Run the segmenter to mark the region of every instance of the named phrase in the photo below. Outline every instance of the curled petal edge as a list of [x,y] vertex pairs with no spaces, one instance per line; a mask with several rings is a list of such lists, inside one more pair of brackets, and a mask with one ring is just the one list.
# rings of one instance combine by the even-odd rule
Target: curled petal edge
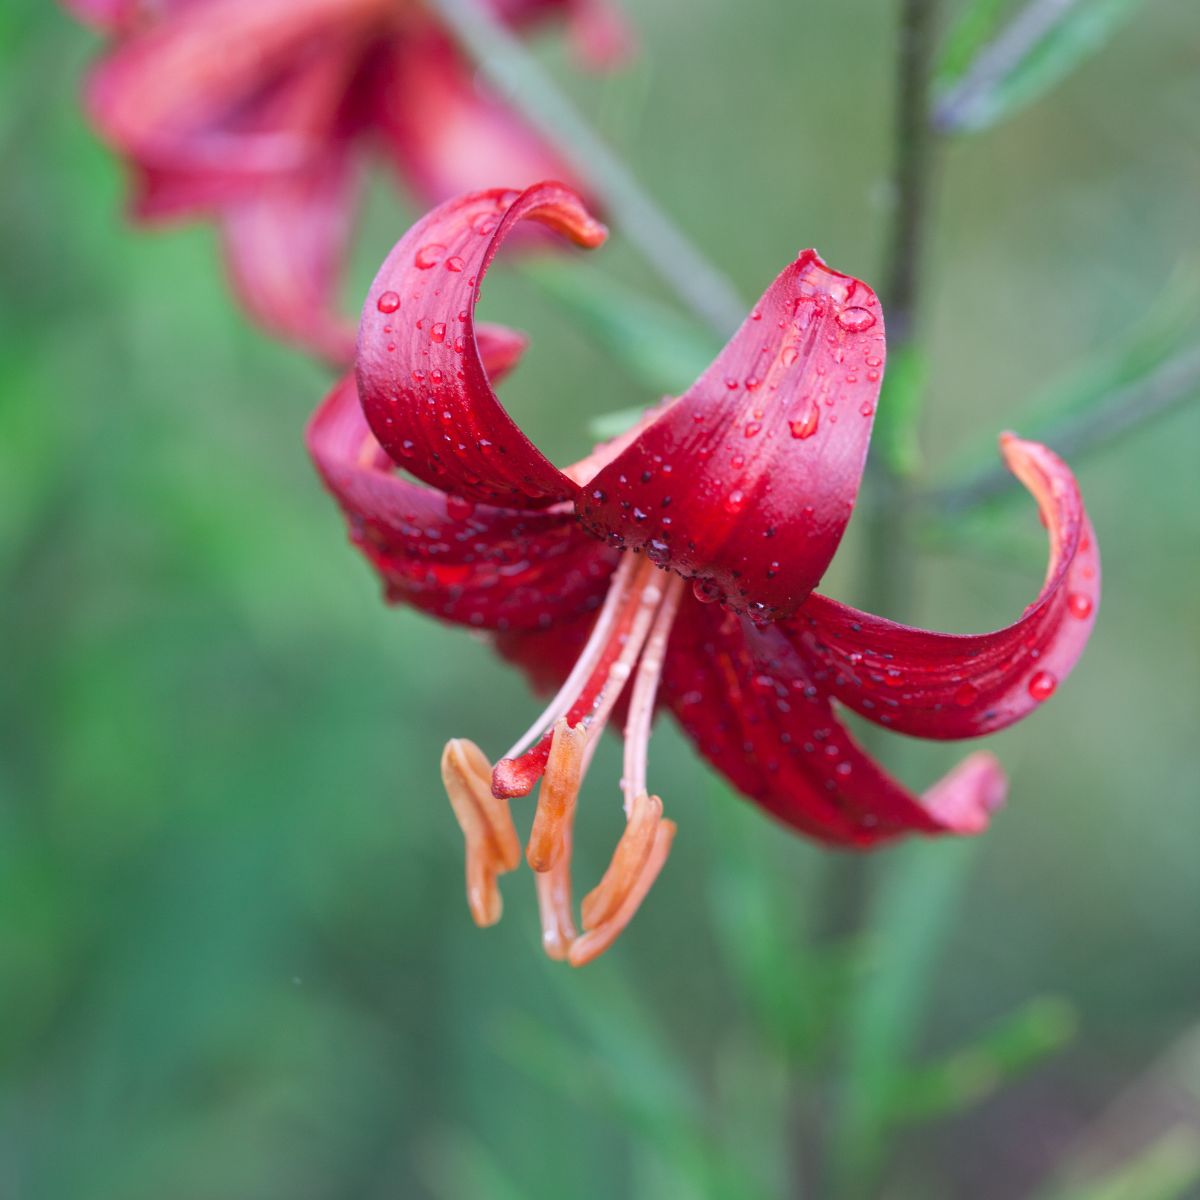
[[1045,446],[1005,433],[1000,446],[1008,466],[1035,497],[1050,540],[1049,562],[1041,592],[1018,621],[1003,629],[980,635],[953,635],[905,626],[814,594],[782,628],[806,662],[815,681],[865,718],[901,733],[933,739],[973,738],[1008,726],[1043,704],[1070,673],[1094,627],[1100,596],[1099,549],[1073,474],[1063,461]]
[[504,409],[492,387],[476,341],[475,306],[483,276],[505,238],[521,220],[538,221],[582,246],[597,246],[607,235],[606,228],[590,216],[579,197],[567,186],[548,181],[518,192],[495,189],[467,194],[441,205],[413,226],[392,250],[369,289],[360,324],[356,367],[359,392],[368,422],[393,461],[418,478],[470,500],[520,509],[538,508],[574,498],[578,486],[541,454]]

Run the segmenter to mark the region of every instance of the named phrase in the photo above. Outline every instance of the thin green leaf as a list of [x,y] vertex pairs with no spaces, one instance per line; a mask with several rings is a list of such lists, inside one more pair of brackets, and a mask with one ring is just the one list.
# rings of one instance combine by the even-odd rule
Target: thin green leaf
[[[1200,348],[1195,332],[1200,323],[1200,290],[1194,270],[1180,271],[1125,339],[1109,350],[1097,350],[1064,377],[1051,383],[1006,422],[1022,436],[1040,440],[1069,457],[1101,444],[1191,398],[1200,397]],[[990,434],[970,444],[939,473],[928,495],[934,511],[943,514],[967,510],[1004,492],[1018,493],[1011,476],[1000,463],[994,439]]]
[[[1004,29],[982,47],[962,74],[939,94],[933,108],[934,125],[947,132],[979,131],[1007,118],[1040,98],[1083,62],[1104,47],[1116,30],[1131,17],[1142,0],[1030,0]],[[981,0],[977,29],[983,29],[995,8],[995,0]]]
[[946,35],[933,72],[933,86],[935,95],[940,96],[950,90],[963,79],[976,57],[1001,26],[1006,11],[1011,8],[1011,0],[968,0]]
[[1057,997],[1040,997],[1026,1004],[976,1041],[939,1062],[913,1070],[899,1081],[894,1099],[895,1120],[905,1122],[924,1122],[952,1115],[979,1103],[1072,1041],[1078,1026],[1074,1007]]

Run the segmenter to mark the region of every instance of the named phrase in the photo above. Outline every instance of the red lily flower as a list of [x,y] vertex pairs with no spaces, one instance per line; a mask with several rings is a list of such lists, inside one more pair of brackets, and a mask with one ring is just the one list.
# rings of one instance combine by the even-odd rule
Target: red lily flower
[[[829,844],[863,848],[909,833],[978,833],[1006,792],[1004,775],[991,755],[976,753],[921,796],[906,790],[860,749],[837,717],[835,700],[898,732],[929,738],[965,738],[1000,729],[1040,706],[1070,670],[1091,632],[1100,591],[1096,544],[1073,475],[1049,449],[1006,434],[1000,441],[1005,460],[1037,501],[1050,536],[1050,562],[1042,592],[1016,623],[992,634],[957,636],[904,627],[814,593],[849,519],[863,468],[885,357],[883,317],[873,291],[805,251],[779,275],[711,367],[684,395],[653,410],[637,428],[562,471],[546,460],[504,411],[488,380],[517,360],[521,339],[473,319],[479,283],[502,241],[522,219],[541,222],[586,247],[606,237],[569,188],[548,183],[517,192],[480,191],[443,204],[415,225],[393,249],[370,289],[360,325],[356,379],[343,379],[315,414],[307,438],[318,469],[349,520],[352,537],[381,575],[389,598],[490,633],[501,653],[557,692],[544,713],[494,767],[473,743],[455,738],[446,746],[442,774],[466,838],[468,903],[481,926],[500,917],[496,875],[516,867],[520,853],[507,802],[542,782],[526,857],[537,874],[546,950],[579,965],[601,953],[628,922],[666,859],[675,828],[647,783],[647,750],[656,705],[668,707],[705,757],[740,790],[787,824]],[[599,736],[621,700],[624,705],[624,805],[628,823],[607,873],[584,901],[580,935],[571,912],[569,866],[575,798]]]
[[[531,182],[567,171],[556,155],[500,101],[478,89],[473,70],[420,0],[64,0],[79,16],[111,33],[116,44],[93,72],[88,89],[89,111],[104,137],[131,162],[135,177],[134,216],[144,222],[203,213],[220,224],[232,280],[243,304],[263,326],[344,366],[353,354],[353,329],[337,310],[337,288],[360,183],[364,145],[375,142],[422,201],[431,204],[500,176]],[[605,0],[490,0],[495,13],[519,28],[557,12],[568,16],[582,53],[597,62],[620,53],[624,32]]]

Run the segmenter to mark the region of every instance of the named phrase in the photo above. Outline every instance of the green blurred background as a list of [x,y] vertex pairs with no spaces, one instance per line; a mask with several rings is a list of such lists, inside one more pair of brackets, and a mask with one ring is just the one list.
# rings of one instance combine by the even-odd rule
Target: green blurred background
[[[541,960],[529,873],[506,878],[504,922],[479,932],[462,898],[462,841],[438,783],[438,755],[447,735],[469,735],[495,755],[523,728],[536,703],[482,643],[406,611],[387,610],[302,452],[302,424],[329,383],[321,370],[248,328],[230,303],[208,229],[139,233],[121,222],[122,172],[84,125],[76,89],[97,42],[45,0],[7,0],[0,15],[0,645],[0,1196],[7,1200],[682,1197],[826,1194],[814,1180],[842,1079],[837,1040],[785,1056],[788,1031],[832,985],[809,935],[839,860],[791,838],[724,791],[665,722],[654,737],[650,779],[681,828],[672,859],[636,922],[608,958],[578,974]],[[1200,1014],[1197,544],[1200,533],[1200,412],[1179,410],[1076,463],[1104,553],[1104,600],[1093,643],[1070,681],[1034,719],[990,741],[1012,775],[1011,802],[963,865],[940,953],[919,999],[914,1055],[948,1053],[1034,997],[1061,997],[1079,1023],[1071,1043],[1007,1088],[938,1122],[902,1126],[881,1195],[910,1198],[1026,1196],[1113,1123],[1113,1104],[1158,1121],[1145,1074],[1175,1060]],[[926,315],[933,374],[923,434],[931,469],[1011,425],[1034,396],[1124,337],[1200,264],[1200,9],[1190,0],[1156,0],[1053,94],[993,131],[947,146],[940,182]],[[611,79],[579,77],[553,37],[537,53],[656,195],[750,298],[809,243],[840,269],[877,279],[886,217],[895,13],[883,0],[661,0],[628,5],[643,44],[639,61]],[[533,333],[531,353],[503,391],[513,411],[559,461],[586,448],[589,417],[653,399],[527,279],[496,267],[482,312]],[[1031,504],[1016,502],[990,517],[978,538],[921,558],[911,618],[963,632],[1011,620],[1036,591],[1044,556]],[[579,878],[600,872],[619,829],[616,753],[607,746],[583,802]],[[350,305],[415,210],[380,185],[359,239]],[[765,1020],[744,960],[779,943],[774,1022]],[[592,262],[648,294],[660,294],[618,235]],[[861,600],[857,522],[823,590]],[[921,745],[902,762],[914,784],[927,782],[963,749]],[[868,944],[848,992],[875,987]],[[907,851],[874,857],[877,875]]]

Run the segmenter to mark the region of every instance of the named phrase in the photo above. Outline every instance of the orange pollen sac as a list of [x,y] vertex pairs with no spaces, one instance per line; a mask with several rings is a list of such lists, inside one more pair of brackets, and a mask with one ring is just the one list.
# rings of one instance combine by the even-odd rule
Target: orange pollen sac
[[[544,948],[549,956],[580,967],[605,952],[631,920],[666,861],[675,832],[675,823],[663,818],[663,802],[646,789],[648,749],[657,691],[684,581],[634,554],[625,554],[619,564],[588,641],[563,686],[531,728],[494,769],[474,742],[452,738],[442,756],[442,777],[466,842],[467,897],[472,916],[480,926],[494,924],[502,913],[497,877],[519,865],[520,847],[508,808],[508,798],[528,793],[540,777],[537,803],[525,857],[535,874]],[[599,738],[627,685],[630,689],[624,736],[623,800],[626,826],[604,876],[582,902],[580,934],[574,919],[570,868],[576,801]]]

